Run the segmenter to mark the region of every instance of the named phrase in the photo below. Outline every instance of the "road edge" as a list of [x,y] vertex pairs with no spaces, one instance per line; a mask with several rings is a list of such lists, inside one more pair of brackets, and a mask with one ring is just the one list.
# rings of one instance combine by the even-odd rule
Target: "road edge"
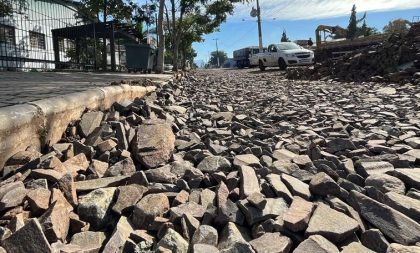
[[24,151],[29,145],[38,150],[45,144],[51,145],[57,143],[60,139],[67,126],[73,121],[78,120],[86,110],[108,110],[114,103],[126,100],[132,100],[137,97],[143,97],[155,91],[157,86],[166,84],[173,79],[169,78],[168,80],[161,80],[151,81],[155,85],[145,86],[133,86],[125,84],[116,86],[110,86],[95,88],[80,92],[35,101],[17,105],[0,108],[0,168],[3,168],[7,160],[19,151]]

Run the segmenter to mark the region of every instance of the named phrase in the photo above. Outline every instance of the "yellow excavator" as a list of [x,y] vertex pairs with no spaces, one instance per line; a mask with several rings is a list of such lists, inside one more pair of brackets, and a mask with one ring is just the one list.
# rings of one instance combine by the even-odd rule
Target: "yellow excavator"
[[346,38],[347,36],[347,29],[345,29],[339,26],[335,26],[319,25],[316,30],[316,43],[317,47],[320,47],[322,43],[321,32],[324,32],[324,42],[325,40],[325,33],[333,34],[341,38]]

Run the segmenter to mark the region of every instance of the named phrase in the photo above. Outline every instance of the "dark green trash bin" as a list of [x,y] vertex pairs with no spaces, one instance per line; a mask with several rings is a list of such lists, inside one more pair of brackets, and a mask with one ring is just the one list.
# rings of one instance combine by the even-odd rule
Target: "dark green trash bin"
[[157,52],[156,48],[150,45],[136,44],[125,45],[126,49],[126,66],[129,73],[135,72],[151,73],[151,72],[155,65]]

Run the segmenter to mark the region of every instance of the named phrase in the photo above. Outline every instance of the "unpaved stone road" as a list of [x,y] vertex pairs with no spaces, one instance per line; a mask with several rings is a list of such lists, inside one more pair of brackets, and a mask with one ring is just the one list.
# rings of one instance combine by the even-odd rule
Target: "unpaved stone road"
[[182,80],[176,80],[160,86],[149,97],[115,104],[109,112],[88,112],[77,122],[71,123],[60,144],[52,145],[48,156],[29,148],[11,157],[0,174],[8,176],[0,185],[0,211],[5,213],[0,224],[1,245],[9,252],[25,253],[34,248],[56,252],[95,251],[114,252],[117,247],[128,252],[226,253],[231,252],[259,253],[263,252],[292,253],[325,252],[338,253],[361,252],[368,253],[419,252],[420,230],[420,143],[419,86],[410,85],[389,85],[373,83],[342,83],[325,81],[307,82],[286,80],[279,70],[263,72],[252,70],[202,70],[190,73]]
[[419,123],[420,117],[420,86],[409,84],[405,85],[368,83],[345,83],[329,81],[289,81],[284,78],[284,73],[274,69],[264,72],[254,69],[248,70],[208,70],[198,71],[195,75],[197,81],[186,86],[187,97],[197,105],[207,106],[233,107],[235,115],[243,113],[279,129],[301,131],[325,128],[331,128],[342,131],[343,126],[359,129],[368,129],[375,132],[389,131],[390,128],[408,129]]

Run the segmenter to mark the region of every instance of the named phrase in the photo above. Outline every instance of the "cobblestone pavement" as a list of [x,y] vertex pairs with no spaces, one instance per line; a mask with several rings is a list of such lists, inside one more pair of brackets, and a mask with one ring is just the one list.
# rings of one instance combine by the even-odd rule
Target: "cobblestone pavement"
[[107,86],[113,81],[146,79],[159,80],[169,79],[171,75],[154,75],[156,74],[147,75],[120,73],[68,73],[46,72],[42,73],[10,72],[0,72],[0,107],[4,107],[38,100],[71,93],[82,91],[96,87]]
[[265,252],[300,253],[312,252],[349,253],[420,252],[420,106],[419,102],[420,86],[412,84],[362,83],[335,82],[330,80],[314,81],[292,81],[285,78],[284,72],[274,69],[263,72],[256,70],[223,70],[192,71],[183,78],[159,87],[149,96],[113,106],[109,112],[89,111],[71,123],[58,143],[45,148],[43,154],[30,147],[11,156],[0,171],[0,212],[4,213],[0,229],[10,235],[0,238],[0,252],[32,252],[34,248],[41,252],[115,252],[115,248],[127,249],[131,252],[194,252],[219,253],[236,252],[259,253]]

